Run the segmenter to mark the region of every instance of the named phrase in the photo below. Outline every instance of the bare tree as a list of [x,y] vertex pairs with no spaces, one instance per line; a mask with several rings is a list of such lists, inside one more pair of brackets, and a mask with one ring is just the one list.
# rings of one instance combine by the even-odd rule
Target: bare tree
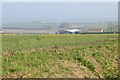
[[117,23],[111,21],[111,22],[108,23],[108,28],[109,32],[116,32],[118,28],[118,27]]

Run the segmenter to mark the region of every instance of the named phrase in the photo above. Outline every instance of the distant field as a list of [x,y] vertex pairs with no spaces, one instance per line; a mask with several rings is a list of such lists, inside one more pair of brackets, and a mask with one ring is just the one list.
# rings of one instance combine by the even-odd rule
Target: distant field
[[[3,23],[2,28],[47,28],[45,27],[53,29],[58,29],[58,27],[63,23],[14,23],[12,24],[4,24]],[[103,24],[99,23],[70,23],[70,25],[75,26],[79,26],[83,25],[88,28],[93,27],[98,27],[107,28],[108,27],[108,23],[101,23]]]
[[93,35],[87,34],[80,34],[74,35],[66,34],[62,35],[56,34],[20,34],[4,34],[2,37],[3,63],[2,68],[3,66],[3,74],[2,72],[3,77],[37,77],[70,77],[89,78],[112,78],[117,76],[118,72],[117,64],[118,60],[117,55],[118,57],[118,35],[116,34],[91,34]]

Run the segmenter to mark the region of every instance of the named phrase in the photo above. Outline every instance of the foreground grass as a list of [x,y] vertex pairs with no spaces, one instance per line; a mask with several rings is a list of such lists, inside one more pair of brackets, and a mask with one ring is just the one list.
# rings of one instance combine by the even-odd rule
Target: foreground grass
[[117,43],[118,45],[117,35],[3,35],[3,66],[2,64],[3,70],[3,77],[71,77],[90,78],[105,78],[116,77],[118,73],[117,63],[118,59],[117,57],[118,55],[118,48]]

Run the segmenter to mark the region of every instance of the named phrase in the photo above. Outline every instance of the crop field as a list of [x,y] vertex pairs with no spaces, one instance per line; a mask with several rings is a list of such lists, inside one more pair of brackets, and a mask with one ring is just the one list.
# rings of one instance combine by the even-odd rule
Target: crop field
[[49,78],[54,78],[58,77],[65,78],[73,78],[71,77],[80,78],[113,78],[118,76],[118,64],[117,66],[118,60],[118,35],[116,34],[78,34],[74,35],[66,34],[62,35],[56,34],[3,34],[2,37],[2,76],[4,77],[13,78],[17,77],[28,78],[41,78],[45,77]]

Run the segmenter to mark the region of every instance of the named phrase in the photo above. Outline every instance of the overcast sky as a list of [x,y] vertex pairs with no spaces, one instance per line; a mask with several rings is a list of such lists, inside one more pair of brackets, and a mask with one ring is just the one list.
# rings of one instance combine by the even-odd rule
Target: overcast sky
[[119,0],[0,0],[3,2],[119,2]]
[[3,23],[21,22],[41,21],[56,22],[62,22],[66,21],[71,22],[81,22],[102,21],[117,20],[118,14],[118,7],[117,2],[75,2],[77,3],[69,2],[6,2],[2,4],[2,15]]

